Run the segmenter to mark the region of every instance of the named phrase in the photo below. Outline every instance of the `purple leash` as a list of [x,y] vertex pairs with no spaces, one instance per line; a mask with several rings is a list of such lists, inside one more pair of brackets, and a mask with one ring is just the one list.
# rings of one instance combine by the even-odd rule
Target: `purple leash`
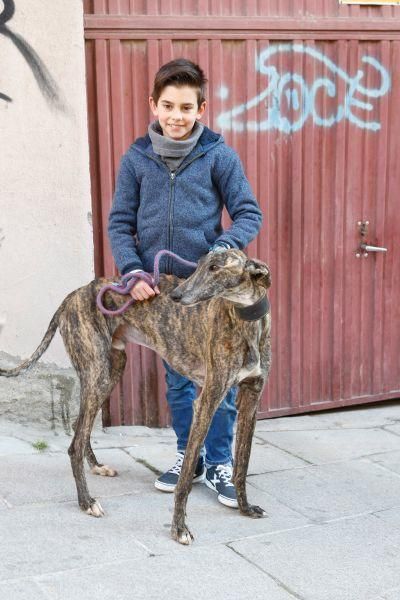
[[132,288],[139,280],[143,280],[147,283],[154,289],[159,284],[159,263],[162,256],[166,255],[170,256],[186,266],[193,267],[197,267],[197,263],[190,262],[182,258],[168,250],[160,250],[155,256],[153,276],[146,272],[130,273],[123,275],[119,282],[116,282],[103,286],[98,293],[96,301],[98,307],[102,314],[109,316],[118,316],[127,310],[136,300],[132,297],[119,308],[115,310],[110,310],[104,307],[102,299],[104,295],[107,291],[112,291],[121,295],[129,295]]

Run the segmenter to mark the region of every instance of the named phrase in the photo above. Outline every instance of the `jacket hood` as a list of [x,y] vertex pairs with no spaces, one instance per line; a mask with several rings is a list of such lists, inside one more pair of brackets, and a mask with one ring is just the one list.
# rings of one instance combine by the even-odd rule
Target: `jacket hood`
[[[216,145],[216,144],[224,142],[224,139],[222,135],[213,131],[205,125],[204,129],[197,143],[196,148],[200,145],[203,151],[206,152]],[[134,148],[140,151],[146,153],[152,150],[152,145],[149,133],[144,136],[136,139],[132,146]]]

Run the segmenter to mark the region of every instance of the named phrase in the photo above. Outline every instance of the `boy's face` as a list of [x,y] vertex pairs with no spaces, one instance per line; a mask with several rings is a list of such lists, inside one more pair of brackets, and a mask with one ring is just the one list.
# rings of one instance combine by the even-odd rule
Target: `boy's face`
[[157,103],[150,96],[149,101],[152,112],[158,119],[164,136],[174,140],[181,141],[187,139],[190,135],[196,121],[201,119],[206,107],[206,102],[202,102],[202,106],[198,107],[197,90],[189,86],[179,86],[169,85],[164,88]]

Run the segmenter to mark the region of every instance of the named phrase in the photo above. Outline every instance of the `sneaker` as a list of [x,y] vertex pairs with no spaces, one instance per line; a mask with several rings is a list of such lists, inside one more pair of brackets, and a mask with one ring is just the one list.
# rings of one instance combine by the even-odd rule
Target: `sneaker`
[[218,465],[216,466],[212,466],[207,469],[205,482],[208,487],[218,493],[218,501],[226,506],[234,508],[238,508],[238,505],[235,487],[231,480],[232,478],[232,465]]
[[[166,492],[174,492],[176,485],[178,481],[182,466],[184,457],[184,453],[178,452],[176,462],[174,466],[158,478],[156,479],[155,484],[156,489]],[[193,483],[203,482],[205,478],[205,469],[204,458],[200,457],[194,474]]]

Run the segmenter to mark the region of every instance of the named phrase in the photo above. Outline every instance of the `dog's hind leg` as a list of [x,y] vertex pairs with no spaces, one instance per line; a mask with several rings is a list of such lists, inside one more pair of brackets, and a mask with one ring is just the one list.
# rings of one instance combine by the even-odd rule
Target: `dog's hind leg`
[[90,458],[95,461],[100,469],[104,466],[98,462],[90,446],[90,436],[94,421],[99,410],[104,401],[108,398],[124,367],[126,358],[124,351],[110,349],[108,354],[106,345],[97,340],[97,344],[93,346],[95,354],[84,366],[80,363],[76,366],[81,382],[81,403],[79,416],[75,425],[75,434],[68,451],[77,488],[79,507],[90,515],[101,517],[104,513],[100,503],[91,497],[88,490],[83,464],[84,457],[90,447],[91,453]]
[[266,516],[265,512],[261,507],[249,504],[247,499],[246,488],[246,480],[253,436],[256,423],[256,414],[258,405],[264,382],[262,378],[257,378],[248,382],[242,382],[239,386],[238,396],[236,402],[238,411],[233,480],[236,489],[239,509],[242,514],[255,518]]

